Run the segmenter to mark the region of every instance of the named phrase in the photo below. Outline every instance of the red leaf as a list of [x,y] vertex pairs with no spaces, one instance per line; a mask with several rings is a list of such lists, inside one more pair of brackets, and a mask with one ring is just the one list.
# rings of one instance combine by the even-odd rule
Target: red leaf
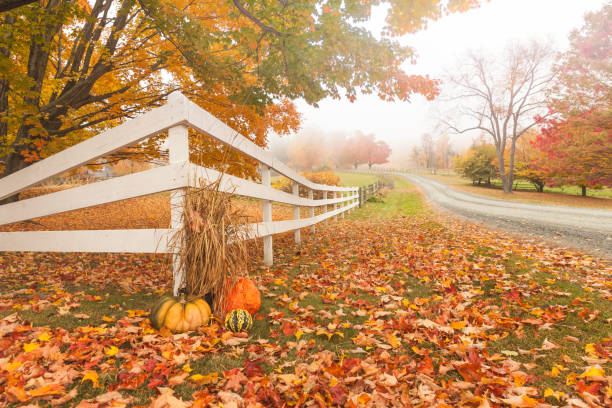
[[332,401],[336,404],[340,406],[344,406],[347,400],[347,394],[344,389],[340,384],[334,386],[329,388],[329,391],[332,397]]
[[263,361],[263,357],[259,359],[251,361],[246,359],[245,358],[244,365],[244,373],[248,378],[259,376],[263,376],[263,371],[259,364]]

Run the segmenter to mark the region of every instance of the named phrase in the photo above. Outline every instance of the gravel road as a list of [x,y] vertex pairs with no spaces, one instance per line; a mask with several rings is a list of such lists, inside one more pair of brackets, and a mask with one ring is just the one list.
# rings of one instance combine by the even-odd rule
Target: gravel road
[[538,237],[552,244],[580,250],[596,256],[612,259],[612,211],[560,206],[551,206],[500,200],[457,191],[445,184],[424,176],[414,175],[400,175],[420,188],[431,202],[447,210],[471,220],[483,222],[494,227],[532,237]]

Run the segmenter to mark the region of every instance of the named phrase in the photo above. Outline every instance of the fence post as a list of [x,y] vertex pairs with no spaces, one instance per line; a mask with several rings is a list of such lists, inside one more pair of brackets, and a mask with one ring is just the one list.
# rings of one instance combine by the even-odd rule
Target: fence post
[[360,208],[362,207],[363,201],[363,187],[359,187],[358,193],[359,207]]
[[[341,192],[340,193],[340,197],[344,199],[345,197],[345,192],[343,191]],[[342,211],[341,214],[341,218],[344,219],[345,217],[345,211]],[[342,208],[343,207],[345,206],[345,202],[343,202],[340,204]]]
[[[312,200],[314,199],[314,193],[312,189],[309,189],[308,192],[308,198]],[[314,206],[311,206],[310,209],[310,216],[311,218],[315,216],[315,210]],[[315,224],[311,225],[311,233],[314,234],[315,234]]]
[[[169,164],[187,164],[189,161],[188,127],[182,125],[178,125],[168,129]],[[171,217],[171,229],[181,229],[183,226],[183,216],[185,189],[179,189],[172,192],[170,197]],[[173,253],[173,295],[178,296],[180,290],[184,283],[184,270],[181,266],[179,254]]]
[[[328,196],[328,192],[327,191],[323,191],[323,199],[326,200],[327,200]],[[326,203],[323,208],[324,213],[328,212],[328,206]],[[325,221],[326,225],[328,223],[328,219],[326,217]]]
[[[263,260],[265,265],[270,266],[273,264],[273,239],[272,235],[268,235],[263,237]],[[272,222],[272,204],[270,200],[262,200],[262,208],[263,222]],[[261,164],[259,168],[261,179],[262,185],[269,187],[271,186],[270,168],[266,165]]]
[[[296,244],[301,244],[301,231],[299,228],[295,230],[294,235],[294,240]],[[293,195],[299,197],[299,185],[294,180],[292,183],[292,189]],[[300,218],[300,206],[295,204],[294,209],[294,220],[299,220]]]
[[[333,194],[334,199],[338,198],[338,193],[336,190]],[[333,205],[333,209],[336,210],[338,209],[338,203],[334,203]],[[338,220],[338,216],[336,215],[334,215],[334,221],[336,221]]]

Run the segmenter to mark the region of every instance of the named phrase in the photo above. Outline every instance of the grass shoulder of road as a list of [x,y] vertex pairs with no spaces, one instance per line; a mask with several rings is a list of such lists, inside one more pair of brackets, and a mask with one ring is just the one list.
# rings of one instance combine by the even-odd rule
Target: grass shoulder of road
[[498,199],[538,204],[568,206],[577,207],[612,210],[612,190],[608,189],[596,190],[589,190],[591,195],[584,197],[580,196],[579,188],[568,187],[551,189],[546,187],[544,192],[528,191],[515,191],[511,194],[505,194],[499,187],[476,186],[466,179],[459,176],[445,175],[427,175],[431,178],[448,184],[457,190]]
[[[474,406],[518,398],[524,407],[544,403],[566,407],[568,398],[595,398],[604,404],[611,370],[612,281],[609,270],[589,257],[557,252],[515,242],[474,225],[437,218],[426,206],[416,188],[403,179],[395,178],[395,189],[383,191],[345,219],[318,226],[316,236],[304,228],[301,247],[294,244],[292,233],[274,237],[275,266],[263,267],[255,254],[249,270],[262,292],[262,306],[247,337],[235,337],[224,331],[219,321],[193,332],[173,336],[152,330],[146,314],[156,298],[170,290],[170,274],[158,258],[143,259],[130,255],[0,254],[0,334],[0,343],[5,347],[0,358],[0,400],[14,406],[31,402],[44,402],[63,407],[74,406],[85,399],[96,405],[96,399],[123,398],[132,406],[148,405],[161,398],[159,390],[169,386],[176,397],[198,406],[228,404],[245,400],[267,406],[298,405],[317,399],[322,406],[383,406],[390,401],[405,401],[415,406],[430,406],[435,402],[455,407],[468,400]],[[49,377],[71,398],[62,402],[49,383]]]
[[394,184],[394,189],[383,188],[380,193],[370,198],[366,204],[358,211],[353,213],[348,217],[351,219],[359,220],[370,219],[375,220],[383,218],[413,216],[425,211],[425,208],[422,196],[416,187],[402,178],[398,177],[392,177]]

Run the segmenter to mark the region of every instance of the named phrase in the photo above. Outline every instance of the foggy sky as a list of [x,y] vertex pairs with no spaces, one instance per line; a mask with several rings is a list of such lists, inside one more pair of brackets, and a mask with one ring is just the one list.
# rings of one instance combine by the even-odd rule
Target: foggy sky
[[[419,33],[402,37],[401,43],[415,48],[418,56],[416,65],[405,64],[404,69],[410,74],[427,74],[431,77],[442,78],[445,71],[456,65],[461,55],[470,50],[493,52],[503,49],[508,42],[533,38],[553,41],[557,49],[564,50],[568,45],[568,36],[571,31],[582,26],[584,13],[600,9],[607,2],[604,0],[494,0],[480,8],[461,14],[453,14],[431,24],[428,29]],[[325,99],[315,108],[300,100],[296,101],[298,109],[303,115],[302,132],[319,132],[351,135],[358,129],[366,133],[372,133],[389,144],[393,150],[392,163],[400,166],[410,147],[418,143],[422,134],[433,130],[438,124],[437,102],[428,102],[421,95],[414,95],[411,102],[383,102],[373,95],[360,95],[356,101]],[[376,36],[384,24],[384,9],[377,9],[367,26]],[[460,150],[468,146],[477,133],[451,136],[455,148]],[[271,139],[272,148],[279,142],[276,136]]]

